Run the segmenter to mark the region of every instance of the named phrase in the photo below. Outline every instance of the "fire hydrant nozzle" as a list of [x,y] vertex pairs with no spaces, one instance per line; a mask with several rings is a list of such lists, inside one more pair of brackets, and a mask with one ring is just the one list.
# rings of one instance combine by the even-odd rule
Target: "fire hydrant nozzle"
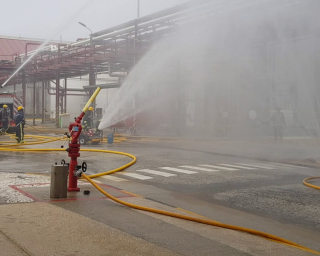
[[83,109],[82,112],[86,113],[86,112],[88,109],[91,103],[93,103],[96,97],[100,91],[101,89],[102,88],[98,87],[89,100]]

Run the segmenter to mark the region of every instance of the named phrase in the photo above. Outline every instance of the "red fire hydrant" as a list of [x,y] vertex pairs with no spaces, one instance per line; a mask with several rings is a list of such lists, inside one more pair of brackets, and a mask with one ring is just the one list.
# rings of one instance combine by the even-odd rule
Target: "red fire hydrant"
[[[81,121],[89,107],[94,101],[101,89],[102,88],[98,87],[97,88],[83,109],[81,114],[75,120],[75,122],[70,124],[69,127],[69,134],[67,134],[68,138],[72,138],[69,144],[69,148],[67,150],[69,154],[67,155],[71,158],[69,166],[69,182],[68,191],[80,191],[80,187],[79,189],[77,186],[78,175],[80,177],[82,172],[85,172],[87,168],[87,163],[83,162],[82,166],[78,166],[77,158],[80,157],[80,144],[78,139],[81,133],[82,129]],[[78,170],[82,167],[82,171]]]
[[71,136],[71,140],[69,144],[68,152],[68,156],[71,158],[69,166],[69,182],[68,191],[80,191],[80,190],[77,186],[77,182],[78,178],[76,174],[75,176],[76,169],[78,165],[77,158],[80,157],[80,152],[79,154],[80,148],[80,144],[78,140],[79,135],[80,136],[82,129],[81,121],[83,117],[86,113],[82,112],[75,121],[75,122],[70,124],[69,127],[69,135]]

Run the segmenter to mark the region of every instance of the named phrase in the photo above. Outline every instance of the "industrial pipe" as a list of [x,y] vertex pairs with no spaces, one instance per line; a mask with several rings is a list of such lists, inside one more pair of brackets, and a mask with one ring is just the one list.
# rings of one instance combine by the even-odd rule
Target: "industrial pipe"
[[[83,92],[86,90],[84,89],[72,88],[68,88],[66,89],[60,86],[59,92],[60,91],[76,91]],[[56,90],[56,88],[51,86],[52,87],[48,87],[48,89],[52,90]],[[33,88],[33,86],[27,86],[27,88]]]
[[113,72],[112,69],[112,65],[109,61],[108,63],[109,73],[107,74],[111,77],[120,77],[118,78],[123,77],[125,77],[129,74],[126,72]]
[[[56,88],[54,87],[48,87],[47,90],[48,90],[48,94],[51,95],[56,95],[56,92],[50,92],[50,90],[56,90]],[[74,91],[85,92],[85,90],[83,89],[72,88],[68,88],[67,91]],[[68,96],[87,96],[87,94],[66,94]],[[61,87],[59,88],[59,92],[62,91],[66,91],[66,89]],[[59,94],[61,95],[65,94],[63,92],[63,94]]]
[[84,90],[86,91],[90,89],[97,89],[95,88],[100,87],[102,89],[118,88],[121,86],[121,83],[107,83],[107,84],[91,85],[87,86],[83,86]]

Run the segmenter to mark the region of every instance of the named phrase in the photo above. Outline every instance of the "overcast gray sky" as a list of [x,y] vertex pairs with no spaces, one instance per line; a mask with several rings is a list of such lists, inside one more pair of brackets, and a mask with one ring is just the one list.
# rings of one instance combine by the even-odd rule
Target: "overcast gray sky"
[[[74,41],[78,38],[84,38],[89,36],[90,31],[79,25],[78,20],[84,23],[94,32],[100,31],[136,18],[137,14],[137,0],[0,0],[1,13],[0,16],[0,35],[26,37],[46,39],[50,38],[58,40],[62,35],[62,40]],[[187,2],[189,0],[140,0],[140,17],[149,14]]]

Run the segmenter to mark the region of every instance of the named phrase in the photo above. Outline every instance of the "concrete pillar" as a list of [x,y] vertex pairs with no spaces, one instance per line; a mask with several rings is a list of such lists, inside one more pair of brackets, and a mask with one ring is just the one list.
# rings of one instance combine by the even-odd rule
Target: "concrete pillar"
[[42,112],[42,124],[46,123],[45,122],[45,86],[46,84],[43,76],[42,85],[42,105],[41,110],[42,108],[41,114]]
[[60,101],[59,103],[60,89],[59,91],[60,85],[60,73],[58,69],[56,72],[56,99],[55,106],[56,108],[55,123],[56,128],[59,128],[59,113],[60,109],[59,107]]
[[23,106],[26,107],[26,78],[25,71],[23,71],[22,78],[22,82],[23,98]]
[[[89,72],[89,85],[95,85],[96,83],[95,75],[94,70],[93,63],[90,63]],[[89,98],[91,97],[95,90],[94,89],[90,89],[89,92]]]
[[33,76],[33,126],[37,125],[36,124],[35,122],[36,116],[36,78],[34,74]]
[[65,78],[65,85],[64,100],[64,111],[62,112],[67,113],[67,78]]

